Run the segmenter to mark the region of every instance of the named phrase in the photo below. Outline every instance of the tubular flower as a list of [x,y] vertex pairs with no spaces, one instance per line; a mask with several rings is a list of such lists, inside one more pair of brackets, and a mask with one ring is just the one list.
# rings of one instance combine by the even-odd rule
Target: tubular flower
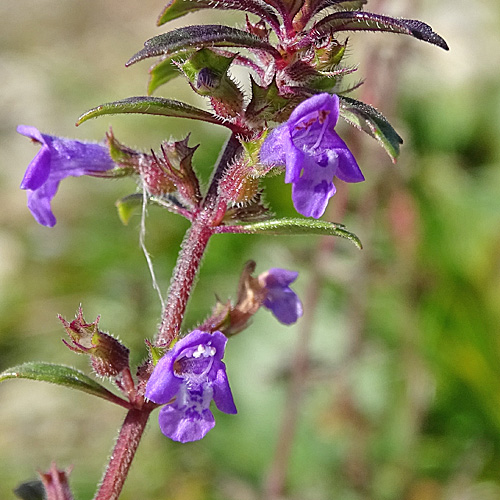
[[213,398],[218,409],[229,414],[237,413],[227,378],[225,366],[222,360],[227,339],[219,330],[211,334],[198,330],[194,330],[175,344],[172,350],[166,353],[157,364],[146,386],[146,397],[155,403],[166,404],[159,412],[159,423],[162,433],[173,440],[185,443],[202,439],[210,429],[214,427],[215,421],[209,407]]
[[289,286],[298,277],[298,272],[277,268],[272,268],[258,276],[258,281],[263,287],[265,295],[262,305],[271,311],[278,320],[285,325],[289,325],[294,323],[302,316],[303,312],[302,304],[299,298],[296,294]]
[[21,125],[16,129],[20,133],[43,146],[28,166],[20,187],[27,190],[28,200],[28,207],[34,217],[39,224],[50,227],[55,226],[56,220],[51,208],[51,201],[57,191],[60,181],[69,176],[92,175],[93,172],[110,170],[115,166],[106,146],[98,143],[84,142],[42,134],[39,130],[34,127]]
[[325,211],[328,201],[337,192],[332,178],[337,177],[346,182],[359,182],[365,180],[354,157],[344,142],[334,130],[339,114],[339,98],[335,95],[322,93],[305,100],[292,111],[289,120],[273,130],[262,146],[260,153],[261,162],[268,165],[285,164],[285,183],[292,183],[292,198],[296,210],[305,216],[319,218]]

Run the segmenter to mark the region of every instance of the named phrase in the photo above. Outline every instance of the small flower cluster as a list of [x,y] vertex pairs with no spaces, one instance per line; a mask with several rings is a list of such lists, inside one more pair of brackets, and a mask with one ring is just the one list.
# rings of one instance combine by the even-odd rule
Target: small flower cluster
[[[164,405],[160,411],[159,420],[160,429],[166,436],[176,441],[185,442],[199,440],[216,424],[209,407],[212,400],[220,411],[235,415],[236,410],[226,373],[225,365],[222,361],[227,340],[226,334],[233,334],[246,326],[250,317],[262,306],[270,310],[281,323],[288,325],[295,323],[302,314],[302,303],[289,286],[298,276],[297,272],[276,268],[271,269],[253,279],[248,272],[254,269],[254,263],[250,263],[243,271],[238,302],[234,307],[224,311],[224,315],[215,314],[218,321],[208,320],[201,329],[196,329],[178,341],[158,362],[147,384],[145,394],[147,398],[158,404]],[[221,328],[224,332],[213,329],[217,327]]]
[[[224,168],[225,188],[220,190],[220,205],[239,205],[230,215],[242,222],[265,216],[266,209],[260,202],[258,180],[269,173],[271,167],[285,165],[285,182],[292,183],[292,198],[297,211],[307,217],[321,218],[335,190],[334,176],[346,182],[361,182],[364,178],[352,154],[334,129],[340,115],[378,139],[394,160],[397,156],[401,139],[382,115],[368,105],[343,96],[350,88],[340,88],[343,78],[356,69],[342,65],[348,41],[339,40],[338,33],[362,30],[405,34],[447,49],[447,43],[426,24],[416,20],[391,18],[362,10],[364,2],[317,0],[300,1],[222,0],[215,2],[198,2],[171,0],[165,7],[157,24],[162,24],[197,10],[207,8],[250,12],[261,19],[254,24],[247,19],[244,30],[221,25],[186,26],[148,40],[143,48],[128,61],[127,65],[159,55],[161,59],[151,67],[150,93],[182,73],[194,92],[207,98],[214,111],[210,113],[173,100],[141,96],[103,105],[85,114],[80,120],[107,113],[133,112],[192,118],[228,127],[244,146],[262,145],[260,153],[242,162],[241,155],[235,155],[235,161]],[[42,144],[42,149],[29,166],[21,187],[28,190],[28,205],[38,222],[49,227],[56,223],[49,204],[62,178],[69,176],[93,175],[116,167],[104,145],[72,141],[42,134],[32,127],[20,127],[19,132]],[[140,175],[147,192],[170,200],[164,207],[189,218],[198,210],[201,197],[198,180],[188,161],[174,167],[170,156],[180,144],[186,156],[192,154],[186,144],[180,142],[161,156],[139,154],[129,150],[138,162],[131,171]],[[229,72],[235,64],[251,69],[252,89],[247,103],[240,88]],[[249,56],[228,49],[242,47]],[[282,124],[273,130],[272,122]],[[261,139],[269,134],[263,145]]]

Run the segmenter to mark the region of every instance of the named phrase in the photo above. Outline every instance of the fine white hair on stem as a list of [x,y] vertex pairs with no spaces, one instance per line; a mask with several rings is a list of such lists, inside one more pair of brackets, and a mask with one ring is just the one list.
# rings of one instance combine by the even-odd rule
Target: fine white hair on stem
[[146,188],[144,182],[142,188],[143,194],[140,229],[139,238],[140,246],[144,254],[152,280],[152,285],[158,294],[162,309],[163,312],[165,304],[162,293],[157,281],[151,257],[145,245],[146,227],[147,199],[147,193]]

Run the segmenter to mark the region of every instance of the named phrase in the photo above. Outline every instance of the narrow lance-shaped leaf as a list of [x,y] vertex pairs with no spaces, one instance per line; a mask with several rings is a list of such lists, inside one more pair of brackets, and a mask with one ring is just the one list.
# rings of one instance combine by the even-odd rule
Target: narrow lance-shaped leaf
[[448,46],[444,39],[432,30],[430,26],[418,20],[393,18],[368,12],[358,11],[340,11],[327,16],[316,23],[312,29],[312,34],[322,34],[339,31],[359,31],[357,30],[390,32],[410,35],[421,40],[438,46],[448,51]]
[[102,398],[126,408],[130,407],[129,403],[115,395],[97,382],[78,370],[71,367],[42,362],[29,362],[8,369],[0,374],[0,382],[5,380],[14,378],[21,379],[27,379],[47,382],[82,391],[95,396]]
[[394,162],[399,155],[400,150],[400,146],[403,142],[403,140],[383,115],[370,105],[364,103],[348,97],[339,96],[340,102],[339,114],[349,123],[378,140],[387,152]]
[[162,25],[169,21],[176,19],[189,13],[203,9],[240,10],[252,13],[257,15],[274,27],[279,29],[279,21],[273,10],[264,2],[260,0],[220,0],[216,2],[212,0],[170,0],[160,15],[157,22],[158,26]]
[[226,126],[232,128],[231,124],[227,123],[210,113],[182,102],[174,100],[157,97],[145,96],[136,96],[113,102],[103,104],[92,109],[81,115],[77,122],[77,126],[89,119],[108,114],[114,114],[135,113],[194,119]]
[[214,229],[214,233],[264,234],[283,235],[311,234],[337,236],[347,239],[354,243],[358,248],[362,248],[361,242],[357,236],[346,229],[344,225],[326,221],[296,218],[283,218],[281,219],[274,219],[242,225],[234,226],[220,226]]
[[179,52],[192,51],[193,49],[205,47],[241,47],[266,51],[277,58],[281,57],[279,52],[271,45],[265,41],[250,33],[227,26],[217,25],[197,25],[183,27],[160,35],[146,41],[143,49],[134,55],[126,64],[127,66],[147,58],[163,55],[172,55]]

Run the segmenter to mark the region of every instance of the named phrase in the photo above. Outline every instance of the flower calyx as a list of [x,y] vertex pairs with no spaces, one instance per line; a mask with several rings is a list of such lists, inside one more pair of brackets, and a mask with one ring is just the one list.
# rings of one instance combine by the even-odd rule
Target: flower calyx
[[190,209],[197,207],[202,198],[198,179],[192,165],[192,158],[198,146],[192,147],[188,146],[189,136],[180,141],[167,141],[163,142],[158,153],[152,151],[148,154],[135,151],[120,143],[110,131],[107,135],[107,139],[111,157],[118,164],[125,175],[137,174],[148,196],[155,198],[160,202],[164,196],[172,199],[172,192],[178,197],[177,204]]
[[38,472],[40,479],[44,489],[45,497],[48,500],[73,500],[73,496],[69,484],[68,477],[72,470],[72,466],[64,470],[59,470],[53,461],[50,468],[47,472]]
[[[202,197],[198,179],[192,164],[192,158],[198,146],[192,147],[188,146],[189,135],[183,141],[165,141],[161,146],[161,154],[152,153],[152,161],[148,167],[150,173],[154,171],[161,172],[167,183],[171,184],[177,192],[181,202],[190,208],[195,208],[200,204]],[[168,191],[163,192],[159,189],[150,194],[159,195],[167,194]],[[143,181],[147,169],[143,169]]]
[[223,304],[219,299],[211,315],[199,328],[205,331],[212,331],[219,330],[229,337],[239,333],[249,326],[251,318],[262,307],[269,309],[280,323],[290,325],[296,322],[303,314],[302,304],[296,293],[291,290],[290,285],[298,276],[298,272],[277,268],[272,268],[256,277],[252,276],[256,268],[256,263],[250,259],[244,266],[238,286],[237,299],[234,305],[229,301]]
[[69,342],[63,339],[64,344],[71,350],[79,354],[85,354],[90,356],[91,364],[97,375],[104,377],[113,378],[120,387],[119,381],[124,373],[130,374],[129,361],[129,349],[116,339],[110,335],[99,330],[98,325],[100,319],[99,315],[93,323],[87,323],[83,316],[82,308],[80,306],[74,320],[69,322],[59,315],[59,318],[71,340]]

